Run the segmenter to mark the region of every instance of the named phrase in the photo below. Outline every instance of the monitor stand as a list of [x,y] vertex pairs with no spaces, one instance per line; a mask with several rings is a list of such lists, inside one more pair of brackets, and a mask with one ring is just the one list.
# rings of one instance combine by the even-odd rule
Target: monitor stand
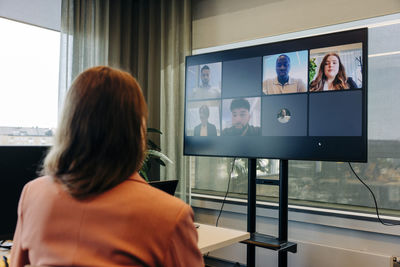
[[[247,244],[247,267],[255,267],[255,248],[256,246],[278,251],[278,267],[287,267],[287,252],[297,253],[297,244],[288,241],[288,160],[284,160],[280,159],[280,165],[279,180],[257,179],[256,174],[256,158],[249,158],[248,171],[248,198],[247,231],[251,234],[251,238],[242,242]],[[279,232],[278,237],[275,237],[262,234],[256,232],[256,184],[279,186]]]

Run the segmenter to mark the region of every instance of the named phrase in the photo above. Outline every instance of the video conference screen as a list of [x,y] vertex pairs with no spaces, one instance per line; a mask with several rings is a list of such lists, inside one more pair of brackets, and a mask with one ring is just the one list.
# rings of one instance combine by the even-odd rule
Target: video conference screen
[[184,151],[186,155],[284,159],[367,162],[367,28],[354,30],[235,49],[186,57],[185,118]]

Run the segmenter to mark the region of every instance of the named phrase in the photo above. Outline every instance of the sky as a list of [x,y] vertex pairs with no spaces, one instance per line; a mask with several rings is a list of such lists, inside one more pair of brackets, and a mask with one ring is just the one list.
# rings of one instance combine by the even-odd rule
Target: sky
[[58,88],[60,41],[60,33],[58,32],[9,20],[0,18],[0,34],[1,38],[0,47],[0,127],[4,126],[23,127],[32,127],[55,128],[57,124],[58,108]]

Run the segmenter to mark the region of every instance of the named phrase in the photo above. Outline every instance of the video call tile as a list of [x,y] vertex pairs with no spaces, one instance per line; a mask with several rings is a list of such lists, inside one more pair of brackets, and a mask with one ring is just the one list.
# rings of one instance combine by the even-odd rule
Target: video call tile
[[309,136],[361,136],[362,132],[362,94],[361,90],[356,90],[352,91],[348,90],[349,91],[339,91],[316,93],[310,94],[309,118]]
[[262,97],[262,136],[307,136],[307,94],[297,94],[295,95],[277,95],[273,97]]
[[223,62],[222,73],[222,98],[240,97],[261,96],[261,91],[262,69],[262,57],[253,57],[244,59],[234,60]]

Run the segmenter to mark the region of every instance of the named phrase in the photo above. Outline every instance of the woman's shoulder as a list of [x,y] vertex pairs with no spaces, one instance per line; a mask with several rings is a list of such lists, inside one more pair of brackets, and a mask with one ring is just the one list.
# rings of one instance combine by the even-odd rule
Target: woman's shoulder
[[209,122],[207,123],[207,127],[215,128],[216,130],[216,126],[213,124]]
[[42,189],[45,187],[56,186],[56,184],[54,180],[51,176],[42,176],[32,180],[25,184],[24,188],[29,188],[30,190],[38,188],[40,189],[41,187]]
[[145,199],[149,201],[149,205],[161,206],[166,205],[180,207],[187,204],[181,200],[163,191],[152,186],[142,178],[137,173],[124,182],[122,186],[125,186],[125,190],[127,190],[131,193],[134,192],[134,194],[130,194],[132,198],[138,198]]
[[141,218],[145,221],[156,221],[165,223],[167,225],[175,225],[180,219],[188,216],[192,213],[190,206],[180,199],[164,192],[150,185],[146,181],[142,182],[135,180],[129,180],[124,183],[125,190],[117,194],[118,198],[126,198],[121,202],[129,202],[122,206],[126,206],[126,213],[141,214]]
[[25,184],[21,193],[20,200],[20,205],[24,210],[29,209],[37,211],[43,209],[43,203],[52,203],[56,195],[60,195],[61,189],[60,185],[50,176],[43,176],[34,179]]
[[349,86],[349,89],[353,89],[358,88],[357,84],[356,83],[352,78],[353,77],[348,77],[346,81]]

